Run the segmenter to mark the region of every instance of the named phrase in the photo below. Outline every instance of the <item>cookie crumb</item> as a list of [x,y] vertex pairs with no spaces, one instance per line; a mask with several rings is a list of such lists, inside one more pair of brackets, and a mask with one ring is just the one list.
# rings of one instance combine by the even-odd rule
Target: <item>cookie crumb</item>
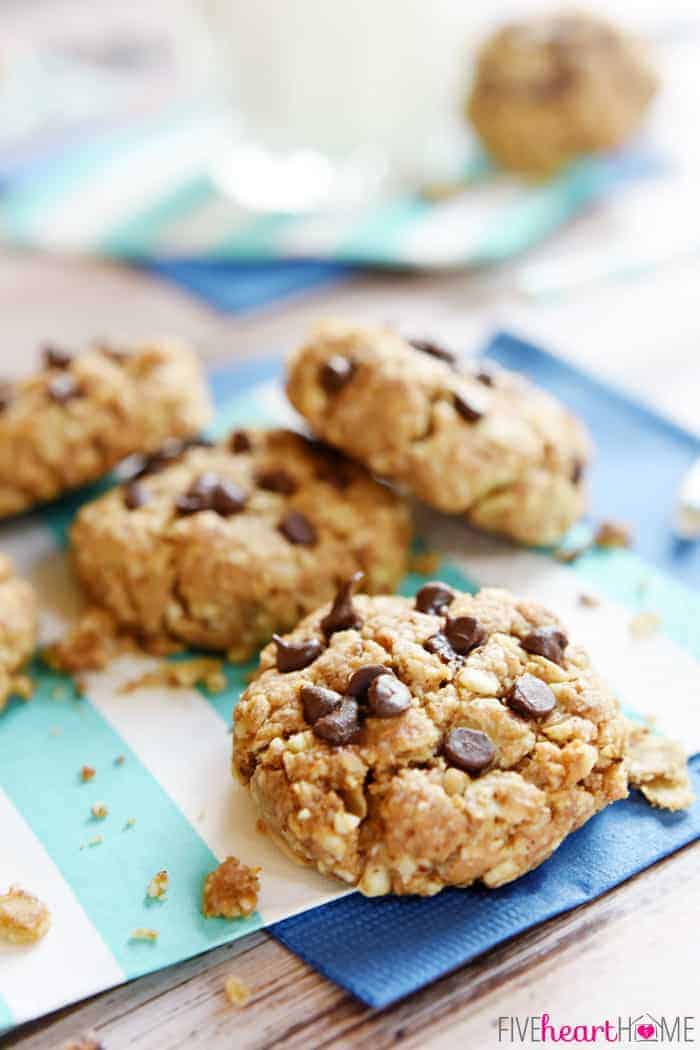
[[159,935],[158,931],[153,929],[140,927],[133,930],[129,939],[133,941],[144,941],[153,943],[157,941]]
[[94,768],[88,765],[81,766],[80,775],[82,782],[88,782],[92,780],[95,776],[96,772]]
[[608,548],[630,548],[633,544],[633,534],[630,526],[625,523],[615,521],[611,519],[602,521],[597,528],[594,537],[594,542],[597,547]]
[[163,869],[154,875],[147,888],[146,894],[148,898],[153,899],[162,900],[165,896],[169,886],[169,876],[167,870]]
[[68,1043],[64,1044],[62,1050],[105,1050],[104,1044],[98,1041],[93,1035],[88,1033],[75,1039],[70,1040]]
[[136,820],[134,817],[131,817],[126,820],[124,827],[124,830],[127,830],[135,826]]
[[97,835],[93,837],[88,841],[88,847],[94,847],[102,844],[104,840],[102,835]]
[[659,630],[661,623],[661,618],[657,613],[650,611],[642,611],[634,616],[629,623],[629,631],[633,638],[641,640],[652,636]]
[[[105,610],[95,607],[89,607],[80,617],[63,638],[49,646],[43,652],[44,660],[50,668],[56,671],[73,675],[82,671],[103,669],[111,660],[133,646],[131,640],[119,633],[115,619]],[[75,685],[80,694],[80,681]]]
[[583,607],[590,608],[594,608],[600,606],[600,601],[598,597],[592,594],[585,592],[581,592],[578,597],[578,604]]
[[213,871],[207,875],[204,882],[202,910],[205,917],[219,917],[232,918],[249,916],[257,907],[260,885],[259,874],[261,867],[252,868],[244,864],[234,857],[228,857]]
[[686,756],[680,744],[651,731],[645,726],[631,726],[629,742],[629,784],[639,789],[650,804],[657,807],[674,811],[688,808],[693,802],[695,797],[689,779]]
[[565,546],[557,548],[554,552],[554,559],[564,564],[572,564],[580,557],[592,549],[592,542],[587,542],[574,546]]
[[222,660],[211,658],[195,658],[174,662],[162,661],[159,666],[122,685],[119,691],[123,693],[130,693],[142,688],[161,686],[177,688],[192,688],[198,685],[203,685],[212,693],[223,692],[227,684]]
[[414,553],[409,556],[408,569],[409,572],[431,577],[437,575],[439,570],[442,559],[440,553],[433,551],[426,551],[424,552]]
[[32,944],[43,938],[49,929],[51,918],[49,910],[39,899],[13,884],[5,894],[0,894],[0,940],[15,944]]
[[125,756],[123,755],[118,755],[114,760],[114,765],[119,766],[123,765],[125,761]]
[[94,818],[100,820],[106,818],[108,814],[108,808],[104,802],[95,802],[91,807],[91,813]]
[[246,984],[237,977],[233,975],[229,975],[225,980],[224,985],[225,994],[229,1002],[233,1005],[240,1008],[247,1004],[251,995],[251,990]]

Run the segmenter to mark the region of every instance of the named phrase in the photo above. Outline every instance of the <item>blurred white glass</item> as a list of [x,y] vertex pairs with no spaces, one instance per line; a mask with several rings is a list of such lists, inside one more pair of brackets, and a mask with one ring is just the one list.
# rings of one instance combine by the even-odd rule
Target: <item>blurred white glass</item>
[[358,204],[399,184],[414,186],[428,179],[451,177],[462,149],[460,112],[465,74],[464,5],[451,0],[275,0],[191,0],[208,29],[212,53],[231,115],[231,144],[216,171],[218,181],[242,206],[255,210],[301,211]]

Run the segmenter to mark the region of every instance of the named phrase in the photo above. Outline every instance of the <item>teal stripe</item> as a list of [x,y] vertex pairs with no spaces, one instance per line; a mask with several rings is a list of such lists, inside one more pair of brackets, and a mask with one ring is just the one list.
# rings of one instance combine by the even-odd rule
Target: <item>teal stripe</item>
[[261,215],[246,221],[233,232],[227,235],[208,249],[207,257],[217,259],[246,258],[268,258],[277,257],[280,233],[296,220],[293,215],[277,213]]
[[397,252],[408,233],[431,209],[432,205],[422,198],[415,196],[407,196],[383,204],[360,217],[351,235],[345,240],[340,242],[331,253],[334,259],[390,265],[396,262]]
[[[84,699],[78,699],[69,679],[42,668],[36,677],[37,691],[30,704],[11,703],[0,721],[0,749],[3,754],[1,780],[4,790],[46,850],[128,978],[171,964],[262,927],[259,914],[240,920],[204,919],[200,910],[203,877],[218,864],[216,858],[159,784],[102,716]],[[163,867],[170,872],[170,889],[164,902],[146,900],[145,891],[152,876]],[[157,943],[130,942],[130,933],[139,926],[159,930]],[[110,814],[100,822],[90,816],[90,806],[97,800],[105,802]],[[94,781],[82,783],[78,772],[85,763],[97,769]],[[96,835],[104,836],[102,844],[90,846],[89,841]],[[125,755],[124,764],[114,765],[117,755]],[[136,818],[135,826],[125,830],[127,820]]]
[[152,254],[157,241],[166,229],[205,206],[215,195],[213,184],[207,174],[190,178],[150,206],[136,211],[127,219],[116,224],[95,247],[106,254],[135,257]]
[[0,994],[0,1034],[14,1026],[15,1023],[14,1018],[8,1006]]

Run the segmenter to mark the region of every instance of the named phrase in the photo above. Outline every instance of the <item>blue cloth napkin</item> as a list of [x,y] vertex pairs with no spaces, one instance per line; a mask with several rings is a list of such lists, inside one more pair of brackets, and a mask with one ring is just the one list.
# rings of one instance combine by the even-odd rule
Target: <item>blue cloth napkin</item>
[[[542,867],[496,892],[479,888],[446,891],[431,899],[367,899],[355,894],[278,924],[270,932],[314,967],[372,1007],[384,1007],[528,928],[596,897],[700,836],[700,801],[687,813],[669,814],[654,810],[636,794],[604,811],[567,840]],[[630,521],[637,527],[637,550],[647,563],[685,583],[700,587],[700,544],[681,544],[673,539],[669,524],[678,484],[685,470],[700,454],[700,440],[636,402],[539,349],[503,333],[490,344],[485,356],[525,373],[565,401],[589,423],[599,451],[591,480],[591,508],[594,518],[611,517]],[[623,600],[628,582],[613,578],[611,565],[601,571],[609,578],[599,581]],[[677,597],[676,619],[692,621],[698,612]],[[694,790],[700,790],[700,756],[693,761]],[[682,644],[687,622],[674,623],[675,638]]]

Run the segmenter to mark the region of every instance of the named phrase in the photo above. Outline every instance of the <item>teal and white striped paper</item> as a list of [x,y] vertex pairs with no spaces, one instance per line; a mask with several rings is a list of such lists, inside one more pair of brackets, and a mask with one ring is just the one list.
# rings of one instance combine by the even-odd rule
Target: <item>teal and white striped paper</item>
[[[37,695],[28,703],[14,702],[0,716],[0,888],[14,882],[37,894],[52,909],[52,927],[43,941],[32,947],[0,946],[0,1031],[141,974],[155,970],[342,895],[343,886],[295,865],[255,828],[256,815],[245,792],[230,777],[230,712],[250,668],[229,666],[227,691],[214,697],[201,690],[151,688],[120,695],[119,684],[134,678],[153,663],[146,657],[129,656],[85,677],[85,695],[79,699],[69,679],[36,666]],[[588,555],[574,567],[560,566],[542,554],[517,550],[426,513],[419,526],[429,545],[447,552],[440,574],[458,585],[498,584],[532,597],[546,595],[576,636],[593,651],[597,665],[618,689],[623,702],[644,714],[658,714],[660,726],[683,740],[690,752],[700,750],[700,598],[649,569],[629,552]],[[65,553],[65,530],[77,500],[69,500],[29,519],[5,524],[0,530],[0,546],[35,583],[40,593],[45,641],[61,631],[78,605]],[[204,920],[199,912],[202,877],[229,853],[263,868],[260,910],[247,920]],[[263,385],[228,406],[218,419],[219,428],[246,421],[288,421],[288,411],[276,386]],[[664,633],[641,642],[630,637],[628,620],[641,603],[648,603],[663,616]],[[169,871],[170,885],[165,901],[148,901],[145,887],[162,867]],[[577,598],[583,588],[603,594],[599,609],[582,608]],[[156,943],[136,942],[129,935],[138,926],[159,931]],[[96,800],[108,805],[108,817],[95,821],[89,809]],[[96,768],[95,779],[83,784],[78,773],[84,764]],[[403,588],[410,593],[423,579],[410,575]]]

